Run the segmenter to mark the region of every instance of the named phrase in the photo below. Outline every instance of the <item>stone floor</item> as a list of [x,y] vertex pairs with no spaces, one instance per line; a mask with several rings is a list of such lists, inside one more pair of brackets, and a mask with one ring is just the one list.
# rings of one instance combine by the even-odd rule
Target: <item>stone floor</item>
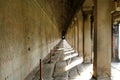
[[[59,46],[59,47],[56,52],[53,52],[52,55],[51,60],[51,64],[50,61],[49,55],[50,56],[49,54],[42,62],[42,76],[43,80],[94,80],[96,79],[91,79],[93,71],[92,73],[92,66],[93,68],[92,64],[82,64],[83,59],[81,58],[83,57],[79,56],[77,52],[64,40]],[[118,77],[120,74],[120,63],[112,63],[112,69],[111,67],[112,73],[111,80],[120,80]],[[33,72],[28,75],[25,80],[38,80],[40,79],[39,75],[40,77],[39,67],[37,67]],[[104,78],[103,80],[105,80]]]
[[111,72],[112,76],[111,74],[111,80],[120,80],[120,63],[116,62],[112,62],[111,67]]
[[[86,78],[90,78],[88,80],[90,80],[90,79],[92,75],[92,64],[82,64],[82,59],[83,61],[82,57],[78,56],[78,53],[74,51],[72,47],[71,49],[71,46],[65,41],[63,41],[63,44],[62,42],[56,52],[53,53],[51,62],[51,64],[49,60],[50,60],[49,55],[46,57],[42,64],[42,76],[43,80],[87,80]],[[39,80],[40,76],[39,78],[40,73],[39,71],[39,67],[35,69],[25,80]]]

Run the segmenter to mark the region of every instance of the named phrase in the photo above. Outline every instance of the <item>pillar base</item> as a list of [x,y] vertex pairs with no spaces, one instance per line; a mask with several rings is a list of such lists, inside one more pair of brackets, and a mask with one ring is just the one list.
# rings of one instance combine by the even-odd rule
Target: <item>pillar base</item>
[[99,78],[98,76],[96,80],[111,80],[111,78],[106,76],[99,76]]
[[107,76],[97,76],[99,77],[92,76],[92,79],[99,80],[111,80],[111,78]]

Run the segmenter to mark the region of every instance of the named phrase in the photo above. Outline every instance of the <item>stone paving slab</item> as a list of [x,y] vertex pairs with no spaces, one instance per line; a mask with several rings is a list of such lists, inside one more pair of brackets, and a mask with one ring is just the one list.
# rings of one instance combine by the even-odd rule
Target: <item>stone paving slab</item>
[[70,59],[68,57],[72,54],[62,54],[60,58],[61,61],[68,60],[66,58]]
[[64,79],[62,78],[67,79],[68,77],[68,71],[63,72],[54,74],[54,77],[55,79],[58,78],[58,77]]
[[77,65],[77,68],[79,72],[82,72],[91,66],[93,65],[91,64],[81,64]]
[[92,80],[97,80],[95,79],[91,78],[93,79],[89,79]]
[[65,51],[65,52],[73,50],[73,48],[64,48],[63,51]]
[[25,79],[23,80],[33,80],[33,78],[34,78],[36,73],[38,72],[39,68],[39,66],[37,66]]
[[[54,63],[50,63],[52,64],[43,64],[42,69],[42,76],[43,80],[53,80],[52,76],[54,69]],[[40,78],[40,71],[38,71],[35,75],[33,79],[34,80],[39,80]]]
[[66,61],[59,61],[61,62],[57,62],[55,68],[54,74],[53,77],[61,77],[66,78],[68,76],[68,72],[66,71],[65,70],[66,65],[67,67]]
[[31,79],[34,80],[39,80],[40,78],[40,76],[35,75],[35,77]]
[[[51,62],[53,63],[57,63],[55,62],[59,61],[59,59],[61,55],[61,53],[64,51],[59,50],[61,51],[56,51],[54,55],[51,56]],[[43,61],[43,63],[49,63],[50,61],[50,55],[49,53]]]
[[70,80],[67,78],[61,77],[57,77],[53,80]]
[[74,68],[73,67],[70,71],[69,69],[69,79],[72,79],[70,80],[77,78],[75,77],[80,76],[77,70],[77,67]]
[[77,61],[75,60],[80,60],[81,62],[82,58],[83,57],[77,56],[72,58],[71,57],[72,62]]
[[69,60],[66,60],[67,65],[69,65],[71,63],[71,59],[67,59]]
[[[50,59],[50,54],[46,57],[46,61],[44,58],[42,69],[42,76],[43,80],[83,80],[79,77],[81,76],[81,72],[83,72],[88,66],[89,68],[88,64],[84,64],[84,65],[81,63],[83,59],[80,57],[76,55],[79,53],[75,53],[75,51],[68,45],[70,47],[66,47],[68,46],[63,44],[65,43],[61,43],[61,45],[57,51],[56,51],[54,55],[52,55],[52,63],[48,63]],[[32,78],[27,80],[39,80],[40,76],[40,74],[39,69],[36,70],[39,70],[35,73],[34,71],[35,75],[32,75]],[[65,60],[63,58],[66,57],[71,57]],[[90,79],[93,80],[95,79]],[[65,53],[67,54],[64,54]]]
[[82,64],[83,60],[84,59],[78,56],[71,58],[71,63],[76,63],[77,65]]
[[68,51],[64,51],[63,50],[64,54],[68,54],[73,53],[76,51],[74,50],[70,50]]
[[58,61],[59,61],[61,54],[60,50],[59,53],[58,53],[53,56],[52,55],[52,59],[51,62],[56,63]]
[[[95,79],[90,79],[92,76],[92,64],[79,64],[81,65],[77,65],[78,73],[80,74],[80,78],[81,77],[85,80],[87,79],[88,80],[88,79],[93,80]],[[87,77],[83,77],[86,76],[87,75]]]
[[80,65],[77,65],[78,72],[80,72],[80,73],[84,71],[85,68],[84,68],[83,64],[78,64]]
[[62,54],[60,58],[60,60],[65,60],[78,56],[78,53],[70,53],[68,54]]
[[53,63],[49,64],[44,64],[42,72],[44,73],[42,75],[44,80],[48,80],[53,78],[52,77],[54,70],[54,65],[56,64]]

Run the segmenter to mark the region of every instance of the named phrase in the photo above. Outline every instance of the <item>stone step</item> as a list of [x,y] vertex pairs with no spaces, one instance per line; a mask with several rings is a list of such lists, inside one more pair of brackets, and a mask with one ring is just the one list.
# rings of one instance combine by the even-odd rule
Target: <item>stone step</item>
[[64,54],[70,54],[75,52],[75,50],[72,50],[68,51],[63,51]]
[[60,58],[60,60],[67,60],[74,57],[78,56],[78,53],[72,53],[68,54],[62,54]]
[[56,50],[64,50],[64,48],[59,48]]
[[81,61],[81,57],[76,57],[72,58],[70,63],[65,67],[66,72],[67,71],[73,68],[82,63]]
[[75,63],[80,64],[83,62],[83,58],[79,56],[71,58],[71,63]]
[[73,48],[64,48],[63,51],[65,51],[65,52],[73,50]]

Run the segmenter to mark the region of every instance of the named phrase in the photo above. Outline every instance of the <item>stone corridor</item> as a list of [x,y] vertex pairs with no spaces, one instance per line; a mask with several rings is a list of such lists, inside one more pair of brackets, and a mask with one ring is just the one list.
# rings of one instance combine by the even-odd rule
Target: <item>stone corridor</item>
[[[57,49],[51,52],[52,53],[51,62],[50,61],[50,54],[43,60],[42,65],[42,80],[96,80],[92,78],[93,72],[93,64],[82,64],[83,60],[82,56],[79,56],[77,52],[70,46],[66,40],[64,40],[58,45],[59,47]],[[111,75],[111,80],[119,80],[120,71],[119,67],[120,69],[120,63],[114,62],[112,62],[111,65],[111,71],[112,77]],[[39,66],[37,67],[27,76],[25,80],[40,80],[40,68]],[[105,78],[103,79],[101,80],[109,80]]]
[[[117,42],[119,37],[118,33],[120,33],[119,27],[120,23],[120,0],[0,0],[0,80],[38,80],[42,77],[43,80],[91,80],[91,78],[95,78],[97,80],[119,80],[120,70],[120,63],[114,62],[111,63],[111,61],[116,61],[120,62],[118,51],[117,47],[120,47]],[[42,64],[41,66],[40,68],[40,64]]]
[[[90,80],[92,76],[92,64],[82,64],[83,58],[82,60],[82,56],[78,56],[78,53],[68,44],[66,40],[63,40],[59,46],[59,47],[55,53],[52,53],[52,59],[50,64],[49,59],[50,59],[49,56],[51,55],[48,55],[45,59],[42,64],[42,76],[43,80]],[[40,76],[39,67],[35,69],[25,80],[39,80]]]

